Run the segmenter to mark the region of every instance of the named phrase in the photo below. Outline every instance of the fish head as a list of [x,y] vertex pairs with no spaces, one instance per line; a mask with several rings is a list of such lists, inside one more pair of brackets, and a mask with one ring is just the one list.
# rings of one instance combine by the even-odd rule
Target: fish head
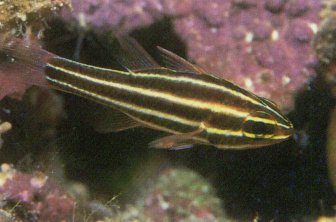
[[293,125],[289,119],[282,114],[276,105],[267,100],[262,100],[263,105],[262,108],[251,112],[243,119],[242,126],[243,137],[245,137],[248,142],[248,147],[258,147],[270,145],[278,143],[287,139],[292,136],[293,132]]

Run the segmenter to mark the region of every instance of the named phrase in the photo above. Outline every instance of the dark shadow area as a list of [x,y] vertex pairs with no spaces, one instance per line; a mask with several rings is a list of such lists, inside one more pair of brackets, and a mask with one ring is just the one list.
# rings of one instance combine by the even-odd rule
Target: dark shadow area
[[[57,150],[55,146],[55,138],[58,122],[61,117],[62,106],[59,98],[49,91],[39,89],[36,87],[32,87],[26,92],[21,101],[7,97],[1,100],[0,117],[2,121],[9,121],[12,125],[12,130],[5,134],[1,135],[5,142],[1,147],[0,152],[0,162],[14,164],[17,169],[24,172],[32,172],[36,171],[49,172],[51,164],[57,164],[55,160],[57,157]],[[61,168],[60,166],[55,168],[56,170]]]

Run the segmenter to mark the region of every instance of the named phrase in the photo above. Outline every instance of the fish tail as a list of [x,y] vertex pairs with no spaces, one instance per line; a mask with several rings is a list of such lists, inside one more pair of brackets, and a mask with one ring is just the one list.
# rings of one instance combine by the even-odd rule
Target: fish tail
[[[3,84],[13,84],[13,87],[17,85],[22,87],[27,88],[32,85],[36,85],[44,87],[48,87],[45,77],[44,70],[47,63],[49,59],[57,56],[44,50],[37,44],[37,40],[31,39],[27,37],[22,39],[14,37],[8,34],[9,35],[0,35],[0,86]],[[1,81],[6,79],[8,81]],[[1,98],[1,91],[0,96]]]

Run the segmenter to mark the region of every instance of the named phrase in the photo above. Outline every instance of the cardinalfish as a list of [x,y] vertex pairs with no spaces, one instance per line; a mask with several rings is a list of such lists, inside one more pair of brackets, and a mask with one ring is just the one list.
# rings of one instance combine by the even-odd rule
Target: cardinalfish
[[19,63],[25,64],[27,72],[43,74],[47,85],[59,90],[74,94],[94,101],[110,108],[110,111],[102,127],[98,127],[98,131],[109,132],[115,132],[135,127],[146,127],[166,132],[170,135],[150,142],[150,147],[170,149],[188,148],[195,144],[201,144],[214,146],[218,148],[228,148],[239,149],[260,147],[275,144],[287,139],[292,135],[293,125],[279,110],[275,104],[244,89],[230,82],[211,74],[173,53],[165,49],[158,47],[165,65],[161,66],[133,39],[129,37],[120,37],[119,41],[124,53],[119,61],[126,69],[122,71],[83,64],[53,54],[23,40],[4,38],[0,39],[0,51]]

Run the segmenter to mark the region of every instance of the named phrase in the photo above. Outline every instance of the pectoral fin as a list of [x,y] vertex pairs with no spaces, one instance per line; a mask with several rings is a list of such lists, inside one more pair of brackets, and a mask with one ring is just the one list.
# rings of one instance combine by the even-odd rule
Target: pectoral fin
[[94,128],[97,132],[102,133],[117,132],[136,127],[140,126],[140,124],[127,115],[117,110],[107,107],[102,107],[95,113],[95,117],[93,125]]
[[203,128],[200,128],[195,131],[187,133],[177,134],[171,135],[152,141],[149,145],[150,148],[166,149],[170,149],[177,150],[191,148],[197,141],[193,138],[197,135],[203,131]]

